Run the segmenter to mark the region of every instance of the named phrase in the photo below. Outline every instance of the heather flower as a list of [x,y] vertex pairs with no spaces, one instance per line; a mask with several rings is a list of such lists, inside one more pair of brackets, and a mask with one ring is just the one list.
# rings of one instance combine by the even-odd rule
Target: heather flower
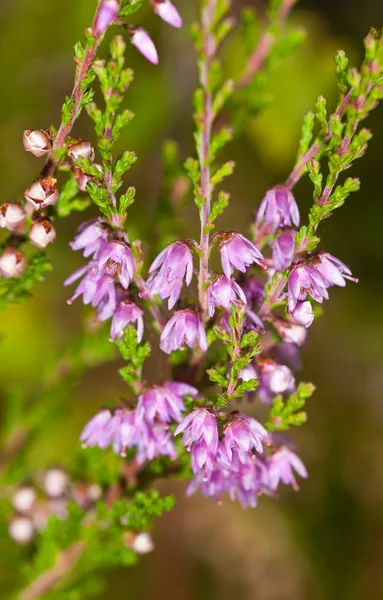
[[266,225],[270,226],[271,231],[274,232],[280,227],[284,227],[299,226],[300,218],[298,207],[291,191],[286,187],[282,185],[278,185],[267,192],[259,207],[256,220],[257,224],[263,221]]
[[285,446],[283,446],[270,456],[266,463],[268,472],[268,484],[271,490],[275,491],[277,489],[280,482],[286,485],[291,485],[295,491],[299,489],[299,488],[294,476],[293,471],[294,470],[303,478],[307,478],[308,474],[305,466],[298,456]]
[[247,303],[246,297],[242,289],[235,281],[224,276],[219,276],[211,283],[208,289],[208,312],[211,318],[214,314],[216,306],[221,306],[228,312],[230,312],[232,305],[236,303],[237,298],[245,304]]
[[71,299],[67,302],[70,304],[82,294],[84,304],[92,304],[93,307],[98,306],[101,302],[106,301],[110,302],[113,307],[113,312],[116,307],[117,302],[116,297],[116,291],[113,279],[110,275],[100,273],[97,263],[92,262],[80,268],[64,281],[64,286],[70,285],[83,276],[84,276]]
[[183,398],[184,395],[190,395],[195,396],[198,392],[195,388],[186,384],[177,382],[166,382],[160,386],[153,386],[144,392],[139,396],[136,410],[137,416],[137,422],[143,419],[152,425],[156,418],[165,423],[175,422],[179,423],[182,419],[182,413],[185,409]]
[[270,359],[264,359],[259,361],[259,369],[263,384],[274,394],[281,394],[295,390],[295,379],[291,370],[286,365],[281,365]]
[[42,157],[49,152],[52,146],[50,134],[44,130],[37,130],[33,131],[29,130],[25,130],[23,136],[23,142],[24,148],[27,152],[31,152],[34,156],[38,157]]
[[273,244],[273,267],[277,270],[282,271],[288,268],[291,264],[294,255],[295,241],[295,231],[289,230],[282,233],[276,238]]
[[32,508],[37,498],[36,490],[32,487],[28,486],[22,486],[16,490],[12,498],[12,505],[18,512],[23,513],[28,513]]
[[302,325],[293,322],[280,319],[275,319],[274,324],[283,341],[287,343],[292,343],[298,346],[303,346],[305,342],[307,337],[307,333],[306,328]]
[[258,374],[256,370],[252,364],[251,363],[245,367],[238,372],[239,379],[240,378],[246,382],[253,380],[257,380],[258,378]]
[[288,280],[288,307],[290,312],[294,311],[297,305],[298,301],[302,301],[306,299],[307,293],[314,298],[317,302],[322,303],[323,299],[328,299],[327,286],[321,274],[315,269],[303,263],[301,263],[291,269]]
[[148,34],[143,28],[139,27],[135,27],[131,29],[130,40],[131,42],[147,60],[153,64],[158,64],[159,60],[157,51],[155,46],[153,42]]
[[161,17],[165,22],[174,27],[179,28],[182,26],[182,20],[180,15],[178,11],[174,5],[168,0],[154,0],[153,8],[155,13]]
[[25,192],[24,195],[27,202],[36,210],[40,210],[48,206],[56,203],[59,197],[59,193],[56,184],[57,180],[51,177],[46,177],[35,181]]
[[237,452],[239,460],[244,464],[248,461],[249,452],[253,449],[262,455],[263,449],[263,443],[267,438],[267,431],[259,422],[252,418],[242,414],[238,413],[233,415],[230,421],[224,430],[224,445],[229,460],[232,461],[233,449]]
[[225,239],[220,243],[221,260],[224,273],[228,279],[235,270],[236,269],[244,273],[251,264],[256,263],[263,267],[265,266],[262,264],[263,256],[252,242],[240,234],[236,233],[230,233],[225,235]]
[[68,146],[68,153],[74,162],[75,161],[80,158],[86,159],[93,162],[95,155],[95,151],[90,142],[83,140],[76,140]]
[[139,344],[142,340],[144,325],[143,316],[143,312],[137,305],[132,302],[125,300],[118,305],[113,315],[111,327],[111,334],[110,341],[114,341],[116,339],[121,340],[123,336],[123,332],[127,325],[133,322],[137,322],[137,340]]
[[96,218],[82,223],[78,229],[78,233],[70,244],[73,251],[83,250],[83,256],[86,257],[96,255],[108,240],[109,231],[105,222],[100,218]]
[[128,245],[120,241],[113,240],[103,247],[97,257],[98,262],[98,266],[105,274],[112,275],[117,275],[121,285],[126,290],[129,286],[130,282],[134,275],[135,267],[132,253]]
[[10,536],[16,543],[21,544],[28,544],[33,538],[35,534],[35,529],[33,523],[30,519],[26,517],[21,516],[15,518],[9,523],[8,530]]
[[113,23],[117,16],[120,8],[120,2],[117,0],[104,0],[101,5],[95,22],[95,31],[96,35],[100,35],[104,33],[109,26]]
[[8,278],[19,277],[23,274],[26,265],[24,256],[22,252],[17,249],[13,248],[6,248],[0,256],[0,276],[4,278]]
[[123,456],[127,448],[132,447],[136,441],[135,412],[122,408],[117,408],[113,413],[105,409],[101,411],[94,417],[90,420],[83,430],[80,436],[80,440],[84,447],[97,447],[104,449],[112,445],[114,452]]
[[142,465],[145,461],[150,461],[159,456],[167,456],[174,460],[176,457],[176,450],[170,431],[161,423],[157,422],[153,425],[148,425],[144,420],[138,423],[137,434],[137,455],[136,457],[138,465]]
[[160,346],[163,351],[168,354],[178,349],[183,349],[186,345],[192,348],[196,342],[202,350],[206,351],[208,347],[205,329],[195,313],[189,309],[184,309],[176,312],[165,326],[162,332]]
[[5,228],[11,231],[15,231],[23,225],[25,220],[26,216],[24,209],[18,204],[14,203],[6,203],[0,206],[0,227]]
[[350,269],[340,260],[330,254],[325,252],[321,252],[316,256],[314,264],[316,271],[319,272],[323,279],[327,288],[333,285],[343,287],[346,285],[345,279],[348,279],[357,283],[358,280],[352,277]]
[[29,237],[32,243],[36,246],[40,248],[44,248],[50,243],[54,242],[56,236],[56,232],[51,222],[47,219],[40,220],[36,220],[32,223],[31,228],[29,232]]
[[159,295],[162,299],[169,298],[168,305],[169,309],[173,308],[179,298],[181,291],[184,278],[188,286],[191,281],[193,273],[193,260],[191,251],[187,245],[179,241],[171,244],[159,254],[150,267],[149,272],[152,274],[147,283],[148,292],[151,296],[155,295]]
[[258,310],[263,304],[265,299],[265,287],[263,282],[259,281],[255,276],[246,277],[242,283],[241,281],[241,287],[246,297],[248,305],[254,310]]
[[298,302],[295,307],[291,312],[291,316],[300,324],[307,328],[310,327],[314,319],[314,313],[310,301],[306,301],[304,302]]
[[92,447],[97,446],[103,449],[107,448],[111,442],[111,430],[109,426],[112,418],[112,412],[106,409],[103,409],[89,421],[83,430],[80,436],[80,440],[82,443],[83,447]]
[[216,418],[211,412],[204,408],[196,408],[188,415],[183,420],[178,426],[174,433],[175,436],[183,432],[183,438],[182,443],[191,453],[191,465],[194,472],[196,474],[202,471],[207,472],[213,469],[218,449],[218,431]]

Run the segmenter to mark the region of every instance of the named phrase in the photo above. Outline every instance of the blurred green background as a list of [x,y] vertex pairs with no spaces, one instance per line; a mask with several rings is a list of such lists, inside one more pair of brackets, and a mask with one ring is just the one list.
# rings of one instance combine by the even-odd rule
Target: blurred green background
[[[156,552],[142,560],[136,569],[111,573],[103,598],[190,600],[306,600],[363,600],[383,598],[383,250],[381,224],[383,218],[382,185],[383,110],[381,106],[367,123],[374,133],[367,156],[358,162],[351,175],[361,177],[363,187],[320,231],[326,249],[350,265],[360,284],[333,289],[323,317],[310,329],[310,340],[303,352],[302,379],[315,381],[318,390],[308,406],[309,424],[293,434],[311,475],[298,494],[286,489],[279,503],[263,497],[257,509],[244,511],[228,501],[218,507],[196,495],[185,500],[183,485],[166,483],[161,488],[178,493],[179,502],[175,510],[158,522],[154,533]],[[249,219],[268,187],[284,179],[293,165],[302,117],[322,92],[334,103],[336,90],[333,54],[342,47],[358,65],[363,51],[361,41],[371,25],[382,26],[383,0],[302,0],[290,20],[308,29],[307,43],[270,76],[269,89],[275,101],[230,149],[238,167],[229,185],[233,200],[221,222],[222,228],[247,230]],[[39,162],[22,150],[21,131],[58,124],[61,102],[71,88],[73,75],[72,46],[90,22],[96,0],[0,0],[1,93],[0,98],[0,179],[1,203],[18,199],[39,170]],[[171,135],[180,143],[183,158],[192,153],[191,97],[196,77],[193,49],[185,28],[180,31],[170,30],[147,10],[139,15],[157,43],[161,60],[158,69],[149,64],[129,45],[127,62],[136,70],[136,80],[128,95],[127,104],[137,115],[118,145],[137,152],[140,159],[128,177],[139,193],[130,217],[143,224],[154,209],[160,185],[160,154],[162,141]],[[13,307],[1,314],[0,374],[2,388],[13,382],[31,389],[40,381],[48,357],[66,344],[81,326],[82,305],[67,306],[68,291],[61,286],[64,279],[83,260],[67,247],[83,215],[77,215],[57,223],[58,241],[49,250],[55,268],[47,283],[36,287],[34,299],[27,304]],[[28,460],[35,469],[59,462],[69,464],[82,426],[103,402],[118,399],[124,389],[114,363],[92,371],[66,400],[67,416],[36,443]],[[235,40],[223,50],[229,68],[240,68],[241,53]],[[299,183],[295,193],[303,214],[312,197],[308,181]],[[187,26],[196,12],[195,0],[179,0],[178,5]],[[92,138],[93,133],[85,117],[77,124],[76,135]],[[265,2],[233,0],[235,12],[246,4],[264,11]],[[187,213],[191,236],[199,228],[193,206]],[[1,588],[6,599],[9,575],[0,569]],[[152,364],[155,378],[159,369],[156,356]]]

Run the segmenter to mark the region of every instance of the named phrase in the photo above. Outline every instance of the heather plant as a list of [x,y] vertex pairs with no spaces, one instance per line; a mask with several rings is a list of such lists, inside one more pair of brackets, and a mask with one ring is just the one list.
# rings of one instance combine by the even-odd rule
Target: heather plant
[[[333,286],[344,287],[347,281],[357,281],[344,263],[321,246],[317,228],[359,188],[359,179],[343,175],[365,153],[372,133],[361,125],[383,96],[383,49],[381,33],[372,29],[365,39],[365,58],[360,69],[350,68],[345,52],[337,51],[334,64],[340,100],[331,108],[323,95],[304,118],[296,161],[287,179],[264,192],[248,231],[219,231],[219,218],[232,200],[223,187],[226,178],[234,174],[234,162],[221,159],[223,149],[228,155],[230,143],[265,106],[268,72],[305,40],[301,30],[285,27],[296,0],[270,0],[267,23],[261,32],[253,10],[244,10],[239,24],[231,16],[230,0],[200,0],[200,20],[190,26],[197,57],[198,87],[194,95],[195,155],[182,158],[174,141],[166,141],[163,152],[164,175],[158,212],[150,220],[152,231],[139,240],[140,225],[131,221],[130,208],[137,196],[128,172],[138,158],[131,148],[115,153],[115,141],[135,116],[126,106],[134,72],[127,66],[129,41],[150,63],[158,64],[158,53],[147,31],[130,23],[130,16],[141,8],[142,0],[100,0],[84,42],[75,44],[76,75],[72,94],[64,100],[60,126],[23,133],[24,150],[45,161],[39,175],[24,193],[24,202],[10,202],[0,206],[0,226],[9,233],[2,238],[0,261],[0,307],[28,299],[36,283],[44,281],[53,267],[44,249],[56,240],[55,221],[94,205],[99,216],[83,222],[71,242],[71,251],[82,252],[85,264],[65,278],[64,286],[75,286],[69,301],[89,304],[93,320],[50,365],[38,390],[8,389],[2,429],[4,462],[1,477],[11,493],[2,502],[7,528],[15,543],[26,546],[25,563],[15,598],[81,598],[98,593],[98,573],[111,566],[134,564],[138,556],[152,550],[150,531],[153,521],[174,506],[174,496],[160,497],[155,481],[167,477],[187,480],[186,494],[199,492],[215,503],[236,500],[245,508],[254,508],[264,495],[274,502],[282,484],[298,490],[298,480],[308,476],[304,461],[286,432],[306,423],[305,402],[314,394],[314,384],[296,381],[295,370],[300,351]],[[118,351],[125,363],[119,372],[126,384],[126,397],[102,408],[84,425],[72,469],[48,468],[42,473],[30,473],[23,458],[30,444],[61,414],[63,398],[87,369],[112,359]],[[229,77],[220,57],[221,47],[233,32],[242,38],[247,55],[240,75]],[[193,201],[200,216],[200,237],[179,239],[182,209]],[[305,175],[313,182],[313,203],[307,218],[302,218],[292,190]],[[155,343],[169,360],[169,379],[161,382],[144,366]],[[150,0],[154,12],[170,26],[183,27],[180,11],[168,0]],[[75,138],[75,123],[83,109],[94,124],[94,141]],[[107,60],[98,59],[98,50],[109,27],[114,33]],[[257,419],[247,414],[248,400],[254,400],[251,412],[257,411]]]

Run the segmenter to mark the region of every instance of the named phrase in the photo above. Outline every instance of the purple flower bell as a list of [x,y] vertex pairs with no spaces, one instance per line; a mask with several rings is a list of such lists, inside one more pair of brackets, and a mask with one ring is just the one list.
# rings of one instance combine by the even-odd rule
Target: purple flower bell
[[174,5],[168,0],[154,0],[153,8],[155,13],[167,23],[172,26],[176,28],[182,27],[182,20],[180,15],[178,11]]
[[267,432],[263,426],[257,421],[249,416],[238,413],[233,415],[230,421],[226,426],[224,432],[224,445],[229,461],[232,461],[233,451],[237,451],[239,460],[244,464],[248,463],[249,454],[253,448],[262,455],[263,451],[263,443],[267,438]]
[[206,351],[208,347],[206,333],[204,327],[194,312],[189,309],[185,309],[176,312],[164,327],[161,336],[160,346],[163,351],[168,354],[176,350],[185,348],[185,344],[191,348],[197,343],[202,350]]
[[293,471],[294,470],[303,478],[307,478],[308,474],[305,466],[298,456],[287,447],[283,446],[274,453],[267,460],[267,465],[269,485],[270,489],[274,491],[277,489],[280,482],[286,485],[291,485],[295,491],[299,489],[299,488],[294,476]]
[[197,474],[201,472],[207,473],[213,469],[218,449],[218,431],[216,418],[211,412],[204,408],[197,408],[184,418],[175,431],[174,436],[183,433],[182,443],[191,453],[191,465],[194,473]]
[[163,423],[157,422],[153,424],[149,424],[144,421],[136,422],[137,432],[137,461],[138,465],[142,465],[145,461],[150,461],[159,456],[167,456],[174,460],[176,457],[176,449],[170,432],[167,427]]
[[328,287],[335,285],[342,287],[346,285],[345,279],[348,279],[354,282],[358,282],[358,279],[352,277],[350,269],[340,260],[330,254],[325,252],[321,252],[315,257],[314,267],[321,275],[327,288]]
[[133,322],[137,322],[137,340],[139,344],[142,340],[144,327],[143,312],[137,305],[132,302],[125,300],[118,305],[113,315],[111,327],[111,334],[110,341],[114,341],[115,339],[122,340],[124,330],[126,326]]
[[288,268],[291,264],[294,254],[295,242],[295,238],[296,232],[292,230],[288,230],[280,234],[275,240],[273,244],[273,266],[276,270],[283,271]]
[[116,307],[116,291],[113,279],[110,275],[100,273],[97,263],[92,261],[92,262],[78,269],[64,281],[64,286],[70,285],[82,276],[83,278],[75,291],[74,295],[68,300],[68,304],[72,304],[75,299],[82,295],[84,305],[90,304],[95,307],[103,302],[107,302],[113,312]]
[[220,244],[220,249],[222,266],[224,273],[229,280],[235,269],[236,269],[244,273],[251,264],[256,263],[265,269],[265,265],[262,263],[263,257],[261,253],[252,242],[240,234],[234,232],[226,234],[223,240]]
[[134,275],[135,271],[135,267],[132,253],[128,245],[123,242],[116,240],[112,240],[102,248],[97,259],[99,269],[111,276],[117,276],[123,288],[128,289],[130,282]]
[[315,269],[302,262],[291,269],[289,274],[288,283],[288,308],[291,313],[297,306],[298,301],[305,301],[307,294],[313,297],[317,302],[322,303],[323,299],[328,299],[328,293],[326,288],[326,284],[321,274]]
[[151,265],[149,272],[152,274],[147,283],[147,287],[149,295],[159,295],[162,299],[169,298],[168,305],[169,309],[173,308],[180,296],[183,282],[185,278],[187,286],[190,284],[193,273],[193,259],[192,254],[188,246],[182,242],[177,241],[171,244],[160,253]]
[[278,185],[267,192],[259,207],[256,219],[257,224],[260,224],[262,221],[269,226],[271,231],[274,232],[280,227],[284,227],[299,226],[300,218],[298,207],[291,191],[286,186]]
[[143,419],[150,424],[153,424],[156,418],[165,423],[175,422],[178,423],[182,420],[182,414],[185,410],[183,395],[190,395],[194,396],[198,393],[197,389],[186,384],[175,382],[166,382],[160,386],[153,386],[141,394],[138,399],[137,410],[137,422]]
[[116,18],[118,14],[120,7],[120,2],[117,0],[104,0],[101,4],[96,18],[95,25],[95,33],[99,35],[103,34],[106,30],[113,22]]
[[96,218],[82,223],[78,229],[78,233],[70,244],[73,251],[83,250],[83,256],[86,257],[97,255],[108,240],[108,229],[106,223],[100,218]]
[[300,324],[307,328],[310,327],[314,319],[314,314],[313,309],[310,302],[308,300],[303,302],[298,302],[295,307],[291,312],[291,316]]
[[131,29],[130,40],[131,42],[147,60],[153,64],[158,64],[159,60],[157,51],[155,46],[149,35],[143,28],[139,27],[135,27]]
[[224,276],[218,276],[210,285],[208,289],[208,312],[211,318],[214,314],[216,306],[220,306],[230,313],[232,305],[236,303],[237,298],[245,304],[247,304],[246,296],[240,286],[235,281]]

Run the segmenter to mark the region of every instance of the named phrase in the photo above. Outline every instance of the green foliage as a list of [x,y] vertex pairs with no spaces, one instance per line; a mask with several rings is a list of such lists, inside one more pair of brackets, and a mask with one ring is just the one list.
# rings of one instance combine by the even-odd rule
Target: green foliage
[[268,421],[265,426],[267,430],[271,432],[276,431],[284,431],[289,429],[293,426],[299,426],[305,423],[307,419],[307,416],[305,412],[301,410],[304,406],[307,400],[311,397],[315,390],[315,386],[310,383],[300,383],[296,391],[288,397],[288,398],[285,402],[280,394],[274,398]]
[[138,390],[141,384],[142,376],[142,371],[145,360],[150,356],[151,350],[150,344],[146,342],[140,345],[137,340],[137,331],[132,327],[127,327],[124,332],[123,340],[117,343],[123,359],[129,363],[120,369],[119,372],[121,376],[134,393]]
[[24,272],[21,277],[8,279],[0,278],[0,310],[4,308],[10,303],[17,303],[27,301],[31,296],[31,290],[37,282],[43,282],[52,268],[50,260],[44,252],[40,251],[32,254],[29,258]]
[[[58,202],[56,206],[57,216],[60,217],[67,217],[72,211],[77,211],[81,212],[90,206],[90,198],[78,198],[77,195],[79,191],[75,177],[69,177],[60,190],[60,194]],[[100,175],[99,171],[97,175]]]

